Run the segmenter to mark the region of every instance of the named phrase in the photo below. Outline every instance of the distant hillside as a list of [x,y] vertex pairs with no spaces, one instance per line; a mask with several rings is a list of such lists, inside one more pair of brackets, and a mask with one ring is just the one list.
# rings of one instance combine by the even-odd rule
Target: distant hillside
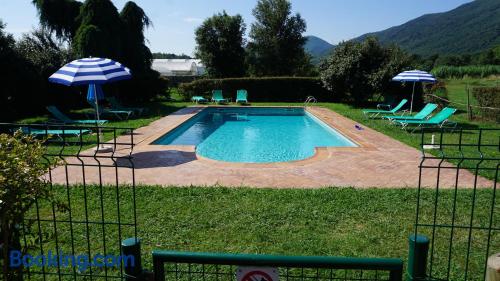
[[475,1],[462,5],[450,11],[442,13],[428,14],[417,18],[399,26],[392,27],[382,31],[366,34],[352,40],[362,40],[368,36],[375,36],[383,43],[396,43],[404,49],[412,53],[426,56],[434,54],[451,54],[474,53],[488,49],[496,45],[500,44],[500,0],[475,0]]
[[329,54],[334,48],[335,46],[320,38],[315,36],[306,36],[307,40],[305,45],[304,48],[308,54],[309,53],[313,58],[313,63],[316,64],[325,56]]

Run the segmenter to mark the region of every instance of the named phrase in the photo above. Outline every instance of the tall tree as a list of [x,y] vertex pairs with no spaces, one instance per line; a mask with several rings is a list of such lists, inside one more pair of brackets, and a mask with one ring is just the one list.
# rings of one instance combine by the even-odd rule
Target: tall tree
[[375,38],[371,37],[361,43],[350,41],[339,44],[333,53],[325,60],[320,64],[320,77],[325,87],[336,95],[338,99],[341,99],[359,104],[366,101],[374,96],[374,94],[383,92],[388,88],[392,77],[406,68],[410,66],[410,56],[397,47],[393,46],[385,47],[380,44]]
[[291,15],[291,3],[287,0],[259,0],[253,11],[256,21],[251,27],[250,36],[251,40],[248,45],[249,57],[249,62],[252,74],[259,76],[303,75],[310,64],[310,61],[304,50],[304,45],[307,39],[302,35],[306,28],[306,23],[298,13]]
[[122,58],[122,62],[135,72],[144,72],[150,69],[152,61],[152,54],[148,47],[145,44],[144,30],[151,25],[151,21],[144,12],[143,9],[133,2],[127,2],[126,4],[120,13],[120,17],[122,21],[123,28],[125,31],[123,35]]
[[56,36],[61,39],[72,40],[79,26],[78,18],[82,4],[81,2],[74,0],[33,0],[32,2],[37,8],[42,26],[43,26],[56,33]]
[[122,23],[118,12],[116,8],[110,0],[87,0],[81,8],[78,18],[80,25],[76,32],[73,44],[73,48],[77,57],[84,57],[91,56],[112,58],[117,60],[121,58],[122,34]]
[[245,75],[245,53],[243,36],[246,28],[241,15],[230,16],[224,11],[205,20],[199,28],[195,31],[197,45],[196,50],[196,56],[205,64],[208,74],[213,77],[237,77]]

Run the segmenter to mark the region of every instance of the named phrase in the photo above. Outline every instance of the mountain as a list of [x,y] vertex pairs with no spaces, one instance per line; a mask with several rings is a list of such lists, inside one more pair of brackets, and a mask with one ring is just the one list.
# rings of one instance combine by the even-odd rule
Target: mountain
[[383,43],[394,43],[400,46],[404,49],[412,53],[426,56],[434,54],[452,54],[475,53],[485,50],[500,44],[500,0],[475,0],[475,1],[465,4],[447,12],[430,14],[424,15],[401,25],[377,32],[365,34],[352,40],[360,41],[369,36],[375,36]]
[[319,63],[319,62],[323,57],[327,55],[333,50],[335,46],[320,38],[315,36],[306,36],[307,40],[305,45],[304,46],[305,51],[312,56],[312,62],[315,64]]

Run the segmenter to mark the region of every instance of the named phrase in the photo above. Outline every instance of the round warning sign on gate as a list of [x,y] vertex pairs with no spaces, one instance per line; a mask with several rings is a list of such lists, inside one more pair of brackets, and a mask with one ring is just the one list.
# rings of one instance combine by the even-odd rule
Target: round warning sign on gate
[[269,267],[264,268],[242,267],[241,267],[237,269],[236,273],[237,281],[279,281],[279,276],[278,272],[276,268],[267,268]]

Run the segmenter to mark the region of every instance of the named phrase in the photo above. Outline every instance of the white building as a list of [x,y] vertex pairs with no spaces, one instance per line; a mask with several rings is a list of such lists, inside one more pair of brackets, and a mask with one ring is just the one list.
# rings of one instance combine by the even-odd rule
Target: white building
[[197,59],[153,59],[152,65],[152,69],[157,71],[163,76],[199,76],[205,74],[205,68],[201,61]]

